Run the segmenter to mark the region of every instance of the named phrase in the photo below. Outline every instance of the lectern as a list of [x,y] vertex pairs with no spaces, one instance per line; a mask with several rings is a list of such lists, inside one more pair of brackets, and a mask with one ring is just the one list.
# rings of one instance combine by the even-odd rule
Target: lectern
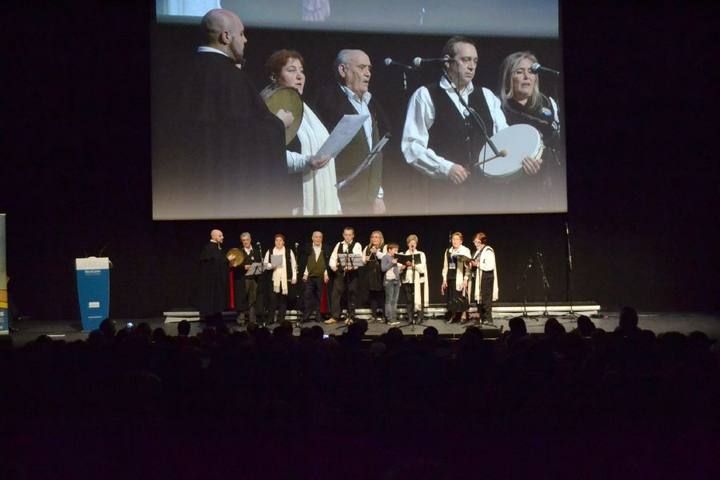
[[106,257],[76,258],[76,273],[79,307],[83,331],[97,330],[101,322],[109,316],[110,284],[110,260]]

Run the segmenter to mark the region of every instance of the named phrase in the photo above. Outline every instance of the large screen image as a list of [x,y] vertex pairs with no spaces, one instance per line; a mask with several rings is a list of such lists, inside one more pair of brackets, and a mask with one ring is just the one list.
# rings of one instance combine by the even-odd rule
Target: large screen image
[[361,216],[410,216],[562,212],[567,211],[565,142],[563,136],[563,95],[558,0],[412,0],[355,2],[346,0],[270,0],[261,2],[204,0],[157,0],[152,36],[152,150],[153,218],[157,220]]

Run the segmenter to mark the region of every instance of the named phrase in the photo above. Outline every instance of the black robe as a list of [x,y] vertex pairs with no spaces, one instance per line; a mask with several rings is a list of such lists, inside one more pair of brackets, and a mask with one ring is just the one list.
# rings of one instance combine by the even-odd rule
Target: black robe
[[[164,79],[164,86],[175,91],[174,95],[163,94],[155,105],[157,122],[155,134],[153,176],[153,191],[156,219],[266,217],[290,216],[293,208],[302,204],[300,175],[288,173],[285,151],[284,127],[281,121],[269,111],[245,72],[237,68],[231,59],[218,53],[196,53],[176,79]],[[178,84],[174,87],[168,83],[172,80]]]
[[229,268],[225,253],[217,243],[209,242],[203,248],[200,255],[200,262],[199,289],[197,302],[196,306],[199,311],[201,316],[209,316],[223,312],[227,306],[228,284],[227,286]]

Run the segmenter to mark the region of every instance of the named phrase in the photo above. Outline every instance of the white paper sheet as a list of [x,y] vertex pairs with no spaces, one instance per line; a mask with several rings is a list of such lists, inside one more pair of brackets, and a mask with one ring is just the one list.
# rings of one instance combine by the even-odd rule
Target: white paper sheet
[[369,115],[365,114],[357,114],[353,115],[344,115],[335,127],[328,138],[318,151],[316,156],[321,156],[326,155],[332,157],[336,157],[351,141],[362,127]]

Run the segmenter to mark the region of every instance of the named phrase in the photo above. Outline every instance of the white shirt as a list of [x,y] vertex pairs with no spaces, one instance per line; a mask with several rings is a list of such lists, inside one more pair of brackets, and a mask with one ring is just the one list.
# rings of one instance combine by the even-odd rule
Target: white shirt
[[[336,271],[338,267],[338,254],[342,253],[363,254],[362,247],[359,242],[356,242],[351,252],[347,252],[349,245],[343,241],[338,243],[333,250],[330,258],[329,265],[332,270]],[[355,267],[359,268],[360,264]]]
[[[401,149],[407,162],[424,174],[437,179],[447,179],[450,169],[455,163],[439,155],[428,147],[429,137],[429,131],[435,120],[436,110],[427,87],[423,86],[416,90],[410,99],[401,144]],[[491,136],[508,126],[500,101],[488,88],[482,88],[482,92],[493,120],[493,132],[488,132]],[[447,79],[443,78],[440,81],[440,87],[444,90],[463,117],[467,117],[469,113],[462,105],[456,93]],[[474,90],[474,86],[471,81],[460,93],[467,104],[469,96]]]
[[343,85],[341,88],[346,95],[358,114],[364,115],[362,114],[368,115],[368,117],[363,124],[363,127],[368,145],[369,149],[373,149],[372,126],[372,116],[368,106],[373,95],[369,92],[365,92],[361,98],[348,87]]
[[480,251],[476,251],[474,255],[474,259],[478,262],[478,268],[483,271],[495,271],[495,257],[493,249],[491,247],[485,246],[480,254]]
[[226,53],[220,50],[207,46],[200,46],[197,48],[197,52],[202,53],[206,53],[210,52],[214,53],[218,53],[227,57],[230,58]]
[[[361,98],[346,86],[342,85],[341,88],[346,95],[358,114],[366,114],[368,117],[363,124],[363,127],[369,149],[372,150],[373,146],[372,125],[372,115],[369,109],[369,103],[372,97],[371,92],[365,92]],[[381,185],[377,197],[378,198],[384,198],[384,191]]]

